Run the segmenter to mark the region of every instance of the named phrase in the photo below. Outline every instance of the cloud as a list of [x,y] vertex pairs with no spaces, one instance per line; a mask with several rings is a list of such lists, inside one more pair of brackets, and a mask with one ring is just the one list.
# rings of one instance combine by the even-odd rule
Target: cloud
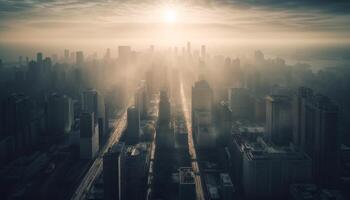
[[[132,35],[136,37],[141,30],[150,31],[155,27],[159,28],[160,18],[158,11],[163,4],[179,4],[182,16],[183,30],[198,30],[197,32],[208,30],[216,33],[210,36],[224,35],[228,37],[238,32],[242,35],[247,35],[267,33],[284,35],[288,33],[298,35],[327,35],[331,38],[338,37],[346,38],[350,33],[350,2],[343,0],[334,1],[324,0],[266,0],[262,1],[252,0],[197,0],[183,1],[146,0],[141,2],[137,0],[9,0],[0,2],[0,37],[5,38],[9,36],[25,38],[25,34],[37,37],[49,37],[73,37],[78,34],[88,37],[113,36],[118,37],[113,32],[118,31],[120,35]],[[17,32],[26,32],[21,34]]]

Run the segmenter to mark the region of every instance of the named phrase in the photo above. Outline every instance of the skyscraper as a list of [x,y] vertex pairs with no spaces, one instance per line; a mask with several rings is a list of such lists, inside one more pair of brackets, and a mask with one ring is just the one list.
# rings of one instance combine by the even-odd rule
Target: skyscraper
[[39,65],[41,65],[43,60],[43,54],[40,52],[38,52],[37,55],[37,59],[36,60]]
[[230,88],[228,97],[230,110],[232,111],[233,118],[234,117],[240,119],[252,119],[253,117],[253,110],[254,104],[253,99],[248,90],[249,89],[243,88]]
[[139,139],[140,127],[140,116],[138,110],[134,107],[136,106],[131,106],[133,107],[129,107],[127,111],[127,128],[126,143],[129,144],[134,144],[138,143]]
[[190,55],[191,55],[191,43],[189,42],[187,42],[187,54]]
[[235,190],[230,177],[229,174],[225,173],[221,173],[220,176],[220,183],[222,194],[223,200],[230,200],[234,199],[234,195],[233,197],[235,191],[233,190]]
[[160,92],[159,112],[159,123],[166,126],[166,125],[169,126],[171,114],[170,107],[170,103],[167,92],[163,90],[161,91]]
[[291,140],[292,132],[292,125],[291,102],[290,98],[286,96],[281,96],[274,95],[266,97],[266,132],[269,138],[269,140],[278,145],[284,145],[288,144]]
[[141,119],[145,119],[147,117],[148,107],[148,92],[146,82],[145,80],[141,80],[139,84],[137,90],[136,88],[135,96],[135,100],[134,98],[135,104],[135,106],[138,110],[140,114]]
[[171,117],[171,111],[170,102],[166,91],[162,90],[160,93],[159,112],[158,124],[158,128],[157,145],[162,148],[173,148],[175,143],[174,142],[174,133],[170,123]]
[[118,49],[118,59],[123,62],[127,62],[131,57],[131,47],[129,46],[119,46]]
[[83,92],[82,97],[82,107],[84,112],[93,112],[95,115],[95,123],[99,123],[99,127],[100,139],[104,138],[105,130],[106,128],[104,123],[105,121],[105,108],[104,99],[102,95],[100,95],[98,91],[93,89],[88,89]]
[[294,131],[293,142],[307,153],[312,158],[313,164],[313,176],[316,183],[326,187],[334,184],[337,182],[339,174],[339,145],[338,124],[339,110],[337,106],[330,101],[330,99],[322,95],[313,95],[313,91],[311,89],[301,87],[295,100],[294,125]]
[[109,61],[111,58],[111,53],[110,48],[107,48],[106,52],[105,57],[104,56],[105,61]]
[[56,137],[70,132],[73,121],[73,108],[71,100],[69,97],[60,95],[53,93],[53,94],[49,96],[47,106],[47,117],[49,133]]
[[125,173],[126,168],[125,164],[126,160],[126,148],[124,143],[117,143],[110,148],[103,158],[103,169],[104,191],[104,200],[125,200],[125,196],[126,172]]
[[201,148],[211,148],[215,146],[216,142],[216,136],[212,129],[212,112],[213,96],[213,92],[209,85],[204,79],[195,83],[194,87],[192,87],[192,131],[197,145]]
[[205,59],[206,57],[206,47],[207,46],[203,45],[201,47],[201,55],[202,59]]
[[64,51],[64,61],[67,62],[69,61],[69,51],[70,50],[66,49]]
[[92,159],[97,155],[99,148],[99,141],[98,126],[94,121],[94,113],[84,112],[80,114],[80,158],[83,159]]
[[31,117],[30,112],[32,107],[30,102],[29,97],[22,94],[13,94],[2,102],[2,126],[3,130],[2,131],[1,136],[8,136],[12,138],[14,150],[16,153],[21,151],[25,149],[27,143],[29,138],[29,122]]
[[212,112],[213,96],[213,92],[209,85],[207,81],[203,80],[202,80],[195,83],[194,87],[192,87],[192,111],[206,111],[211,113]]
[[77,51],[76,54],[76,65],[81,66],[83,65],[84,61],[84,56],[83,51]]
[[195,200],[196,198],[196,191],[194,177],[195,176],[192,170],[192,168],[183,167],[179,169],[179,200]]
[[305,148],[305,130],[303,130],[304,124],[306,119],[305,118],[306,112],[307,102],[311,100],[313,96],[313,92],[310,88],[300,87],[298,91],[297,95],[294,96],[293,101],[293,143],[298,146]]

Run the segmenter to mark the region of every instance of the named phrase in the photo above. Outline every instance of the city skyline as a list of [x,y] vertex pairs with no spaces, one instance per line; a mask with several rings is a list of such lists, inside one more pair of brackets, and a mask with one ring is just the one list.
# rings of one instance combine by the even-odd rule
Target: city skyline
[[260,1],[250,0],[61,0],[0,0],[0,199],[9,200],[199,200],[341,200],[350,199],[350,98],[350,23],[350,1],[289,0],[285,1],[273,0]]
[[261,2],[234,0],[228,1],[212,1],[208,0],[190,1],[162,1],[158,0],[138,1],[107,1],[103,0],[89,1],[70,0],[66,1],[14,1],[10,0],[0,2],[0,30],[1,42],[23,44],[30,43],[58,45],[64,43],[72,43],[81,45],[85,42],[99,44],[114,41],[161,44],[170,45],[188,40],[201,42],[206,41],[216,43],[245,43],[249,42],[265,44],[275,43],[280,44],[279,38],[284,38],[283,44],[300,43],[323,44],[325,43],[338,44],[350,43],[348,36],[350,32],[348,19],[349,15],[350,5],[347,1],[324,1],[317,3],[311,0],[305,1],[271,1]]

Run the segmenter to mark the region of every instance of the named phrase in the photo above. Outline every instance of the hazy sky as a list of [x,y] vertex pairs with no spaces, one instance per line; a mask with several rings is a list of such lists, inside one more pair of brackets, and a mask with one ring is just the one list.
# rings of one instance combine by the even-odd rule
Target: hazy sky
[[[49,42],[102,42],[118,40],[123,41],[169,41],[174,42],[192,40],[216,41],[261,42],[297,41],[308,42],[349,42],[350,24],[350,1],[342,0],[333,1],[319,0],[293,0],[289,1],[275,0],[189,0],[170,1],[148,0],[24,0],[0,0],[0,41],[5,42],[38,42],[42,43]],[[172,23],[166,20],[169,16],[175,18]]]

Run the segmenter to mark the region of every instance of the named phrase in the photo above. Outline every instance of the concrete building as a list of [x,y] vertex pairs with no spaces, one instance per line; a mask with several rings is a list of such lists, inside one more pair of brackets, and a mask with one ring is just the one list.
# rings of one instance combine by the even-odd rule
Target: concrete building
[[25,148],[30,146],[31,137],[30,130],[31,111],[32,107],[29,97],[22,94],[15,94],[15,93],[3,100],[2,105],[2,129],[0,137],[10,137],[13,145],[14,153],[19,153],[25,149]]
[[126,164],[127,168],[126,173],[126,200],[137,200],[146,198],[148,179],[148,174],[150,165],[151,157],[151,144],[147,143],[139,143],[132,146],[128,146],[127,149]]
[[285,145],[291,142],[292,132],[292,112],[291,99],[286,96],[280,96],[275,95],[271,96],[266,96],[266,132],[268,137],[270,141],[277,145]]
[[82,97],[82,108],[83,112],[93,112],[94,114],[95,119],[95,123],[98,123],[99,127],[99,138],[102,139],[104,138],[106,130],[106,122],[105,105],[103,96],[96,90],[94,89],[88,89],[83,92]]
[[203,80],[202,80],[195,83],[194,87],[192,87],[192,110],[195,111],[207,111],[211,113],[212,112],[213,96],[213,92],[209,85],[207,81]]
[[319,199],[326,200],[346,200],[345,196],[342,195],[340,191],[332,189],[322,189],[313,184],[292,184],[290,187],[290,199],[293,200],[321,200]]
[[85,112],[81,114],[80,119],[80,158],[83,159],[92,159],[96,157],[94,156],[97,156],[99,149],[99,135],[98,131],[99,131],[98,125],[94,121],[94,113],[89,113]]
[[118,46],[118,59],[123,62],[127,62],[131,57],[131,52],[132,54],[131,47],[129,46]]
[[201,47],[201,58],[204,59],[206,58],[206,47],[207,46],[203,45]]
[[230,177],[229,174],[225,173],[221,173],[220,176],[220,188],[221,192],[222,200],[230,200],[234,199],[234,194],[235,190]]
[[243,162],[243,156],[244,150],[241,146],[242,140],[254,139],[258,137],[264,137],[265,133],[265,129],[264,125],[260,124],[254,124],[237,122],[233,124],[231,131],[232,131],[230,136],[228,140],[227,139],[227,144],[230,156],[229,163],[229,172],[232,178],[232,180],[235,185],[237,189],[242,190],[242,174],[243,168],[242,170]]
[[266,103],[265,99],[260,98],[256,98],[255,101],[254,109],[255,111],[254,110],[255,116],[255,120],[256,122],[260,122],[265,123],[266,119]]
[[135,106],[131,106],[133,107],[129,107],[127,111],[127,127],[126,138],[125,140],[127,144],[135,144],[139,142],[140,126],[140,116],[138,111],[136,107],[135,109]]
[[183,168],[179,168],[179,200],[195,200],[196,198],[196,190],[194,178],[194,174],[192,170],[192,168],[188,167],[181,167]]
[[73,121],[74,114],[73,111],[73,107],[72,102],[70,98],[64,95],[59,95],[55,93],[54,93],[48,97],[47,108],[47,120],[49,132],[51,134],[54,136],[61,136],[70,132]]
[[258,137],[253,140],[244,139],[240,141],[237,140],[239,146],[242,150],[242,183],[244,194],[248,199],[271,198],[284,198],[284,195],[288,193],[289,184],[294,183],[301,183],[311,181],[312,167],[312,160],[304,152],[295,150],[293,147],[278,147],[270,145],[264,142],[262,138]]
[[[192,130],[196,144],[202,148],[212,148],[215,146],[217,137],[215,133],[212,130],[212,118],[213,96],[213,92],[209,85],[207,81],[202,80],[195,83],[194,87],[192,87]],[[205,125],[205,127],[200,127],[201,125]]]
[[230,88],[229,91],[228,97],[229,107],[232,112],[233,117],[237,119],[252,119],[254,115],[254,102],[252,97],[250,94],[248,89],[244,88]]
[[161,148],[173,148],[175,144],[175,141],[174,130],[171,123],[171,110],[170,103],[168,95],[166,91],[162,90],[160,93],[159,112],[158,122],[157,133],[157,145]]
[[64,62],[68,63],[69,61],[69,49],[64,49]]
[[103,169],[104,191],[104,200],[125,200],[125,195],[126,186],[125,188],[126,176],[126,167],[125,163],[126,157],[126,148],[124,143],[117,143],[110,148],[103,158]]
[[297,95],[294,96],[293,101],[293,143],[296,145],[305,149],[306,145],[305,140],[305,126],[306,114],[307,102],[311,100],[313,96],[313,92],[310,88],[300,87],[298,91]]
[[77,51],[76,54],[75,58],[76,60],[76,65],[78,66],[82,66],[84,63],[84,56],[83,51]]
[[164,125],[168,125],[169,126],[171,116],[171,112],[170,103],[168,95],[166,91],[160,91],[159,111],[159,119],[158,119],[160,124]]
[[323,186],[330,186],[337,183],[339,176],[339,151],[340,147],[339,142],[338,125],[339,111],[338,107],[328,98],[322,95],[313,95],[312,89],[304,88],[300,88],[298,95],[295,100],[294,127],[293,142],[307,153],[313,159],[313,176],[316,183]]
[[202,149],[211,148],[215,148],[216,146],[217,141],[217,137],[213,129],[212,124],[212,117],[211,113],[203,111],[196,111],[194,117],[194,125],[192,128],[195,132],[195,141],[198,148]]
[[37,64],[41,65],[43,61],[43,54],[40,52],[38,52],[36,56],[38,58],[36,60]]
[[145,81],[143,79],[139,84],[137,88],[135,93],[135,97],[134,102],[135,102],[135,106],[138,110],[140,114],[141,119],[145,119],[147,116],[148,108],[148,104],[149,100],[147,86]]
[[227,102],[221,101],[218,108],[218,122],[220,129],[220,135],[218,135],[218,143],[222,144],[226,144],[229,140],[231,137],[232,118],[232,113],[228,106]]

